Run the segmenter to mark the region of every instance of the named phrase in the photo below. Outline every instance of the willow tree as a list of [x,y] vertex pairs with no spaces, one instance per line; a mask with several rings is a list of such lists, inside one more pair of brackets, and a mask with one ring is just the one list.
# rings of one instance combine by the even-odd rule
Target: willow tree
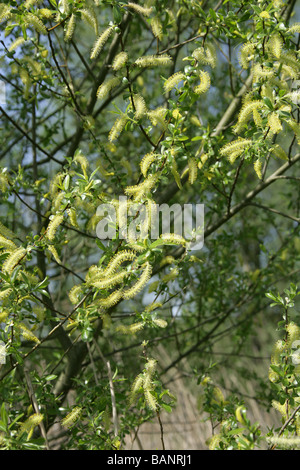
[[[141,423],[155,418],[160,423],[162,447],[164,416],[176,406],[176,389],[165,385],[168,372],[178,369],[205,390],[205,409],[220,427],[220,434],[210,442],[210,448],[256,448],[260,431],[245,418],[242,397],[234,398],[230,405],[208,375],[212,362],[226,367],[225,355],[238,356],[257,334],[261,320],[277,328],[269,309],[270,298],[285,311],[294,304],[300,248],[298,243],[300,199],[298,170],[299,162],[299,42],[300,24],[293,20],[296,1],[222,1],[149,0],[140,4],[116,0],[55,1],[28,0],[0,2],[1,42],[1,182],[0,247],[1,393],[2,397],[0,447],[4,449],[52,449],[52,438],[63,435],[60,446],[65,449],[124,449],[126,434],[137,433]],[[270,383],[265,383],[266,408],[272,404],[281,412],[285,424],[274,431],[273,447],[279,447],[287,430],[297,444],[299,375],[290,358],[291,338],[287,335],[272,360]],[[205,206],[204,245],[198,246],[174,229],[175,219],[164,232],[164,220],[158,221],[158,237],[151,232],[158,209],[163,203],[167,207]],[[285,317],[286,334],[298,340],[297,320]],[[292,284],[285,301],[277,292]],[[113,235],[104,239],[99,234],[104,227]],[[278,402],[275,398],[281,386],[285,391]],[[214,355],[220,343],[224,356]],[[109,217],[100,210],[106,207]]]

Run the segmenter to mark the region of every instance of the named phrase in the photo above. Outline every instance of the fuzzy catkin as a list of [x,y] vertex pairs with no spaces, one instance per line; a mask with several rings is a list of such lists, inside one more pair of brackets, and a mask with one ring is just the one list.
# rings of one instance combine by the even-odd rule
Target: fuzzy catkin
[[151,152],[145,155],[140,163],[140,168],[143,175],[146,179],[148,168],[149,170],[150,165],[154,162],[158,155],[153,152]]
[[108,136],[108,140],[111,142],[113,142],[118,139],[118,138],[122,132],[126,124],[128,119],[126,115],[127,114],[124,114],[116,120],[111,129]]
[[74,14],[72,14],[67,24],[66,30],[65,31],[65,35],[64,37],[65,41],[69,41],[72,39],[74,32],[76,24],[76,18]]
[[165,54],[162,54],[157,56],[153,55],[143,56],[138,58],[135,62],[135,65],[141,67],[146,67],[163,66],[167,66],[171,64],[172,63],[172,59],[169,55]]
[[139,94],[135,94],[133,97],[133,101],[135,109],[135,118],[139,120],[140,119],[146,114],[147,110],[146,104],[144,98]]
[[147,8],[132,2],[128,2],[126,6],[131,9],[135,11],[135,12],[147,17],[150,16],[150,15],[152,11],[152,7]]
[[208,72],[204,71],[200,71],[200,75],[199,76],[200,80],[200,84],[194,88],[194,92],[199,95],[200,95],[207,92],[210,87],[211,82],[210,79]]
[[185,80],[185,76],[183,72],[176,72],[165,81],[164,85],[164,89],[167,94],[169,92],[178,85],[181,81]]
[[73,408],[73,409],[66,417],[62,419],[61,424],[62,426],[66,428],[70,428],[79,418],[82,411],[82,408],[78,406],[77,406]]
[[107,41],[112,33],[114,29],[114,27],[112,26],[110,26],[99,36],[94,45],[91,52],[90,58],[92,59],[96,59],[100,53]]
[[123,51],[116,55],[112,64],[112,67],[114,71],[117,71],[126,65],[126,63],[128,60],[128,55],[127,53]]
[[22,247],[21,247],[17,249],[13,251],[12,251],[8,258],[5,260],[2,267],[3,271],[7,273],[7,274],[11,274],[13,270],[17,265],[26,255],[26,249]]
[[103,272],[103,276],[109,276],[115,273],[115,272],[122,263],[128,261],[132,261],[136,256],[137,255],[133,252],[128,250],[125,250],[119,253],[118,253],[112,258],[107,267]]
[[24,43],[25,43],[25,39],[22,37],[18,37],[20,38],[15,39],[10,45],[8,49],[9,53],[10,52],[14,50],[18,48],[16,47],[18,47]]
[[56,214],[52,219],[49,224],[47,230],[47,238],[52,241],[54,239],[57,229],[61,223],[62,223],[64,218],[63,214]]
[[163,38],[163,29],[162,24],[158,16],[154,16],[156,17],[153,17],[150,24],[151,24],[151,27],[153,34],[157,39],[162,40]]
[[124,291],[124,297],[125,299],[129,299],[134,297],[144,288],[151,276],[152,270],[152,268],[149,262],[146,262],[142,273],[138,281],[130,288]]
[[103,99],[107,96],[108,96],[111,91],[120,84],[120,79],[117,77],[113,77],[103,82],[99,87],[97,91],[97,98],[99,99]]

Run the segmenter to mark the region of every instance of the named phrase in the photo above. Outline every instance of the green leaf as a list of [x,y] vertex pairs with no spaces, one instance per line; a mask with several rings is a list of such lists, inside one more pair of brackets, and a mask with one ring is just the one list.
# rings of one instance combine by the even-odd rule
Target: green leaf
[[209,13],[211,17],[214,21],[217,21],[217,16],[215,11],[211,8],[209,9]]
[[51,374],[45,377],[46,382],[47,381],[51,381],[56,379],[57,377],[57,375],[53,374]]
[[171,413],[172,411],[172,407],[169,405],[165,403],[162,403],[161,406],[166,412]]
[[268,97],[264,97],[263,99],[264,103],[268,106],[269,109],[273,111],[274,109],[273,105],[271,101]]
[[1,418],[1,420],[3,424],[5,427],[5,428],[7,427],[8,419],[6,410],[4,401],[1,406],[0,414]]
[[114,5],[116,6],[113,6],[113,16],[114,22],[119,25],[122,20],[122,14],[120,9],[118,5]]
[[267,295],[265,296],[271,299],[276,302],[277,302],[277,299],[274,294],[273,294],[269,292],[269,293],[264,294]]

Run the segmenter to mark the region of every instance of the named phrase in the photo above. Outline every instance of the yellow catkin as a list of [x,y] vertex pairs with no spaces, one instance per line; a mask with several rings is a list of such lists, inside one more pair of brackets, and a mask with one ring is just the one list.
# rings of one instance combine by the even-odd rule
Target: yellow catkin
[[64,37],[65,41],[69,41],[72,39],[74,32],[76,24],[76,18],[74,14],[72,14],[67,24]]
[[293,33],[299,33],[300,35],[300,23],[298,22],[296,23],[294,23],[288,30],[288,32]]
[[134,252],[126,250],[116,254],[109,263],[107,267],[103,272],[103,276],[108,277],[113,274],[114,274],[117,268],[124,262],[133,260],[136,256]]
[[89,8],[87,8],[80,10],[81,15],[83,20],[93,29],[96,35],[98,35],[98,20],[96,14],[94,10],[90,5]]
[[154,36],[161,41],[163,38],[163,29],[162,24],[159,17],[157,16],[156,16],[152,18],[150,24],[151,24],[151,28]]
[[11,274],[13,270],[22,259],[25,258],[27,252],[25,248],[21,247],[12,252],[4,262],[2,267],[3,271],[7,273],[7,274]]
[[38,17],[31,13],[27,13],[24,17],[24,23],[28,25],[29,26],[33,26],[33,27],[38,33],[47,35],[47,30],[45,26],[41,20]]
[[215,450],[219,445],[221,441],[221,436],[220,434],[216,434],[212,436],[207,442],[209,450]]
[[82,286],[80,285],[76,285],[72,287],[68,294],[69,296],[69,298],[72,304],[75,305],[78,303],[79,303],[80,294],[82,293]]
[[176,72],[167,79],[164,84],[164,89],[167,94],[169,92],[174,88],[181,82],[185,80],[185,76],[183,72]]
[[9,51],[10,52],[16,49],[21,45],[25,43],[25,39],[22,37],[18,37],[20,38],[15,39],[10,45],[8,49]]
[[120,79],[117,77],[112,77],[104,82],[100,85],[97,91],[97,97],[98,99],[102,99],[106,98],[113,89],[117,87],[120,83]]
[[253,82],[255,83],[260,81],[260,79],[265,79],[269,80],[274,76],[275,72],[275,68],[269,68],[265,66],[263,67],[262,65],[258,64],[256,64],[253,68]]
[[147,193],[152,190],[156,183],[158,178],[158,174],[152,174],[154,175],[149,175],[143,182],[137,185],[125,187],[125,194],[129,196],[134,196],[134,200],[137,202],[146,196]]
[[59,257],[58,253],[56,249],[53,245],[48,245],[47,248],[51,253],[53,257],[58,264],[62,264],[62,263]]
[[123,334],[129,334],[133,335],[142,330],[144,326],[144,323],[142,322],[137,322],[128,326],[122,325],[117,327],[117,331]]
[[283,41],[281,37],[278,33],[276,33],[271,36],[267,44],[267,47],[274,56],[278,59],[280,58],[283,45]]
[[253,100],[255,101],[248,102],[244,104],[239,114],[238,118],[238,122],[234,129],[234,133],[239,133],[244,125],[248,122],[254,109],[259,109],[263,105],[262,101],[258,100]]
[[153,126],[159,126],[162,130],[166,129],[167,125],[165,118],[167,110],[165,107],[159,107],[155,109],[147,112],[147,116],[151,122]]
[[274,155],[279,158],[283,160],[288,160],[288,157],[286,153],[279,144],[275,144],[271,150]]
[[287,417],[287,409],[286,402],[282,404],[278,401],[274,400],[272,400],[272,405],[275,410],[280,411],[278,412],[282,415],[283,419],[286,419]]
[[11,15],[11,11],[12,7],[8,5],[2,3],[1,5],[0,3],[0,23],[7,20]]
[[0,235],[4,236],[3,237],[11,239],[16,238],[16,236],[13,232],[0,222]]
[[233,158],[230,158],[233,154],[235,158],[240,155],[251,145],[252,145],[252,140],[250,139],[244,139],[240,138],[227,144],[223,147],[220,150],[220,152],[221,156],[225,156],[229,158],[232,163]]
[[39,1],[41,0],[26,0],[24,3],[24,8],[29,9],[34,5],[41,2]]
[[268,124],[272,133],[275,134],[279,133],[283,128],[279,117],[276,112],[273,112],[268,115]]
[[7,239],[4,237],[0,235],[0,248],[3,248],[8,251],[13,251],[17,249],[17,246],[12,241]]
[[128,2],[130,3],[127,3],[126,7],[131,9],[135,11],[135,12],[147,17],[150,16],[150,15],[152,11],[152,7],[147,8],[132,2]]
[[153,319],[153,323],[160,328],[166,328],[168,325],[167,321],[166,321],[162,319],[156,318],[157,319]]
[[22,424],[19,430],[17,435],[20,436],[24,433],[26,432],[28,435],[28,437],[31,436],[33,430],[36,426],[40,424],[43,419],[43,415],[39,413],[36,413],[32,415],[23,423]]
[[300,124],[295,121],[291,119],[287,120],[287,122],[289,126],[293,131],[294,132],[297,139],[298,143],[300,142]]
[[100,53],[107,41],[111,35],[114,29],[114,27],[112,26],[110,26],[99,36],[94,45],[91,52],[90,58],[92,59],[96,59]]
[[19,327],[21,331],[21,333],[24,338],[25,339],[29,341],[35,342],[37,344],[41,343],[40,342],[40,340],[33,334],[31,330],[27,328],[24,324],[20,324]]
[[121,271],[121,272],[114,275],[107,279],[93,281],[92,284],[95,287],[99,289],[108,289],[113,287],[118,284],[122,283],[122,282],[127,275],[127,271]]
[[245,424],[246,409],[245,408],[243,405],[241,405],[237,407],[235,411],[235,415],[238,422],[242,424]]
[[162,244],[171,244],[180,245],[180,244],[184,246],[186,245],[186,241],[181,235],[175,234],[171,234],[162,234],[158,240],[161,241]]
[[147,371],[147,375],[151,377],[152,377],[155,371],[156,371],[157,365],[157,361],[155,359],[151,358],[147,361],[147,362],[145,366],[145,370]]
[[114,292],[107,297],[103,299],[100,299],[98,302],[99,305],[104,308],[110,308],[118,303],[122,298],[122,290],[120,289]]
[[156,399],[152,393],[152,391],[150,390],[145,390],[144,393],[146,401],[151,410],[156,411],[158,406],[157,400]]
[[67,211],[67,213],[69,217],[70,222],[73,227],[78,227],[77,217],[76,214],[76,210],[73,208],[68,208]]
[[215,47],[211,44],[206,44],[208,45],[204,48],[205,47],[199,47],[193,51],[192,56],[196,59],[199,64],[212,66],[210,67],[214,68],[216,65],[217,57]]
[[66,428],[69,428],[73,426],[79,418],[82,411],[82,408],[78,406],[77,406],[72,409],[72,410],[66,417],[61,420],[61,425]]
[[210,82],[210,77],[208,72],[204,71],[200,71],[200,76],[199,74],[200,81],[200,85],[199,85],[194,88],[194,92],[198,95],[200,95],[207,92],[209,90],[211,81]]
[[120,52],[120,53],[116,55],[112,64],[112,67],[114,71],[117,71],[123,67],[125,67],[124,66],[128,60],[128,54],[125,52]]
[[289,437],[275,436],[273,437],[267,437],[267,442],[273,446],[277,446],[278,448],[287,449],[292,448],[298,450],[300,447],[300,438],[291,436]]
[[3,322],[5,322],[9,314],[9,312],[5,310],[1,310],[0,313],[0,323]]
[[274,365],[279,365],[281,361],[281,359],[280,357],[285,348],[285,343],[283,340],[279,340],[275,343],[271,357],[271,364]]
[[240,51],[239,61],[241,65],[244,69],[247,69],[249,67],[249,63],[252,59],[253,61],[255,50],[255,45],[251,43],[245,43],[242,47]]
[[51,19],[53,17],[54,13],[54,12],[49,9],[45,8],[43,8],[38,10],[38,15],[48,19]]
[[288,335],[287,348],[291,348],[294,342],[300,340],[300,327],[296,324],[294,322],[290,322],[287,326],[286,328]]
[[158,155],[153,152],[151,152],[145,155],[140,163],[140,168],[142,173],[145,178],[147,175],[148,170],[151,164],[156,160],[157,156]]
[[254,169],[259,179],[262,179],[262,161],[259,157],[254,163]]
[[147,113],[147,109],[145,101],[143,97],[139,94],[135,94],[133,97],[133,101],[135,109],[135,118],[139,120],[140,119]]
[[3,193],[5,193],[9,185],[9,180],[8,176],[5,172],[1,172],[3,173],[0,173],[0,191]]
[[164,257],[160,263],[160,267],[174,263],[175,259],[173,256],[167,256],[165,257]]
[[57,214],[55,215],[54,215],[47,228],[47,238],[52,241],[54,239],[57,229],[61,223],[62,223],[64,218],[63,214]]
[[189,172],[189,178],[188,180],[190,184],[194,184],[197,178],[197,173],[198,169],[196,160],[194,158],[190,158],[188,162]]
[[7,288],[3,289],[3,287],[0,291],[0,300],[3,300],[7,298],[13,291],[11,288]]
[[146,262],[142,273],[138,281],[130,288],[124,291],[124,297],[125,299],[129,299],[134,297],[144,288],[151,276],[152,270],[152,268],[149,262]]
[[138,58],[135,62],[136,66],[145,68],[148,67],[163,66],[167,66],[172,64],[172,59],[169,55],[165,54],[157,55],[157,56],[153,55],[143,56]]
[[144,378],[142,374],[139,374],[135,379],[132,385],[131,390],[131,396],[135,396],[140,390],[143,384]]
[[110,131],[108,136],[108,140],[111,142],[113,142],[118,139],[118,138],[122,132],[126,124],[128,119],[126,115],[124,114],[116,120],[113,126]]

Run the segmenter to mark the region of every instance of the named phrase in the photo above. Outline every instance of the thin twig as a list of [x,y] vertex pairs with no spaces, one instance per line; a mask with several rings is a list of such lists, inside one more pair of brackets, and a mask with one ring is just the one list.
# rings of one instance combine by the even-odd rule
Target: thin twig
[[93,342],[96,348],[99,355],[103,361],[106,366],[108,372],[108,376],[110,389],[111,398],[112,406],[112,415],[114,428],[114,432],[115,436],[118,436],[119,432],[118,419],[116,402],[114,389],[112,373],[111,368],[110,361],[105,358],[97,342],[94,340]]
[[[24,367],[24,374],[27,386],[29,397],[35,412],[36,413],[40,414],[40,410],[39,407],[34,391],[33,387],[28,370]],[[49,444],[48,442],[46,430],[43,422],[42,420],[39,424],[40,429],[42,436],[43,437],[45,441],[45,445],[47,450],[50,450]]]

